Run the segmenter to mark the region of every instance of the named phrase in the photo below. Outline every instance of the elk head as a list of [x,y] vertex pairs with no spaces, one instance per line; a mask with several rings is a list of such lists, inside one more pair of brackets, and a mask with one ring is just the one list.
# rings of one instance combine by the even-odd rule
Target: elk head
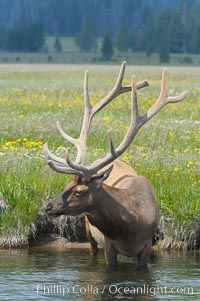
[[113,165],[105,171],[97,175],[92,177],[88,182],[83,176],[75,176],[74,181],[69,183],[64,191],[54,199],[49,201],[46,208],[46,212],[50,215],[58,216],[61,215],[67,215],[74,216],[79,215],[85,213],[89,213],[91,209],[95,206],[96,197],[100,188],[102,183],[108,178],[113,168]]
[[[97,200],[97,196],[102,187],[102,183],[108,178],[112,170],[112,166],[111,163],[121,155],[130,145],[140,128],[148,121],[162,108],[167,104],[179,102],[186,98],[187,94],[186,91],[175,97],[167,97],[167,69],[163,70],[160,96],[153,106],[141,117],[138,112],[137,89],[138,89],[148,86],[149,84],[147,80],[137,83],[136,82],[133,76],[132,84],[128,86],[122,86],[123,77],[125,72],[126,62],[123,62],[116,82],[112,90],[109,92],[107,96],[94,106],[91,105],[88,90],[88,70],[85,74],[84,85],[84,99],[85,109],[81,131],[78,139],[73,138],[65,133],[61,127],[59,122],[57,122],[57,128],[63,138],[77,147],[77,159],[73,162],[67,152],[65,159],[56,156],[50,151],[47,144],[44,145],[45,153],[48,165],[55,171],[59,173],[70,174],[75,175],[73,182],[69,183],[63,192],[53,200],[49,201],[46,210],[49,214],[58,215],[64,214],[69,215],[78,215],[83,213],[87,213]],[[92,119],[96,113],[104,107],[119,95],[132,90],[131,97],[132,107],[131,120],[126,134],[120,145],[116,149],[109,129],[107,133],[110,152],[103,158],[96,161],[89,166],[85,166],[86,154],[86,142]]]

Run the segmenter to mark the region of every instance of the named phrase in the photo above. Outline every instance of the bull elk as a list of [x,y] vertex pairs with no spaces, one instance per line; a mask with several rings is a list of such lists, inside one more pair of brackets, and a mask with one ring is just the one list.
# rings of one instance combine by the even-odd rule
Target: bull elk
[[[159,216],[159,209],[154,190],[150,182],[144,177],[139,175],[128,165],[117,159],[130,145],[140,128],[147,122],[162,108],[167,104],[179,102],[185,99],[187,95],[187,90],[176,97],[167,97],[167,72],[164,68],[162,79],[160,96],[153,106],[141,117],[138,112],[137,90],[149,85],[147,80],[137,83],[133,76],[132,85],[123,87],[122,83],[127,62],[123,62],[116,82],[112,90],[100,102],[93,106],[91,106],[88,89],[88,71],[86,71],[84,81],[84,102],[85,108],[81,132],[79,138],[75,139],[65,133],[57,121],[57,126],[58,130],[64,139],[76,146],[77,150],[77,156],[74,162],[66,152],[66,159],[55,156],[49,149],[47,144],[44,145],[45,155],[49,166],[55,171],[59,173],[70,174],[74,175],[74,180],[68,184],[64,191],[54,199],[49,201],[46,208],[47,213],[54,216],[65,215],[69,215],[74,216],[84,214],[86,218],[86,231],[91,247],[91,254],[96,255],[98,251],[98,246],[103,247],[107,264],[112,265],[116,265],[117,261],[117,255],[120,254],[130,257],[138,256],[138,267],[146,267],[151,249],[152,243],[152,238],[156,232]],[[119,146],[115,147],[110,130],[107,133],[110,152],[101,159],[97,160],[89,166],[85,165],[86,157],[86,142],[92,120],[94,115],[119,95],[132,90],[131,97],[132,107],[130,124],[126,134]]]

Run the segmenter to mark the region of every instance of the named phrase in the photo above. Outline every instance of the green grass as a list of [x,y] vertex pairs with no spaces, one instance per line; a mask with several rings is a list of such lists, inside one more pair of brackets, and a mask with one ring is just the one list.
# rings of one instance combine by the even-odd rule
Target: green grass
[[[15,63],[19,64],[24,63],[29,63],[33,64],[40,63],[50,64],[54,63],[59,64],[63,63],[78,64],[82,63],[85,64],[90,63],[97,64],[102,64],[101,57],[101,50],[102,40],[100,37],[97,41],[97,50],[90,52],[81,51],[79,47],[75,43],[73,37],[59,37],[62,45],[62,53],[56,53],[54,49],[54,45],[55,37],[49,37],[49,36],[45,38],[45,44],[48,51],[46,52],[31,53],[9,52],[0,51],[0,63]],[[120,51],[115,48],[114,50],[114,54],[110,63],[110,64],[114,64],[119,63],[123,60],[126,60],[128,63],[136,65],[160,65],[158,53],[153,53],[149,59],[144,52],[134,52],[129,49],[128,51],[124,52]],[[200,66],[200,55],[186,54],[170,54],[170,60],[169,65],[183,65]]]
[[[46,204],[49,197],[54,196],[63,190],[70,177],[56,173],[49,169],[44,159],[42,146],[44,142],[48,142],[50,149],[60,155],[64,155],[64,147],[69,147],[73,158],[76,150],[62,140],[55,127],[55,122],[59,119],[66,132],[75,137],[79,135],[83,110],[83,81],[84,69],[90,69],[90,95],[92,103],[99,101],[110,89],[114,83],[120,66],[46,65],[1,65],[0,72],[0,193],[4,200],[8,200],[9,209],[1,218],[1,234],[7,237],[15,234],[27,238],[29,233],[42,218],[41,207]],[[169,72],[169,95],[175,95],[186,89],[190,92],[188,99],[181,103],[167,106],[152,120],[142,128],[122,159],[151,181],[155,188],[162,212],[170,221],[167,228],[167,234],[173,236],[174,240],[182,239],[186,241],[190,233],[194,230],[200,218],[200,204],[198,198],[198,180],[199,126],[200,68],[192,68],[170,67]],[[130,118],[130,93],[120,96],[95,116],[88,141],[88,161],[91,162],[106,153],[108,149],[106,134],[107,128],[111,128],[115,145],[119,144],[126,131]],[[138,92],[138,99],[141,114],[145,112],[159,96],[162,67],[150,67],[144,66],[136,67],[128,66],[123,84],[129,84],[132,74],[136,75],[138,81],[147,78],[152,85]]]

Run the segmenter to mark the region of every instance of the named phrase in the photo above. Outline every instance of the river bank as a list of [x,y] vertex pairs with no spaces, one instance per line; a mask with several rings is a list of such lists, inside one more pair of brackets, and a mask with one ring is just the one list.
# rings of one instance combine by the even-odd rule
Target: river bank
[[[32,231],[30,231],[29,235],[25,236],[15,232],[12,233],[8,236],[0,236],[0,248],[8,248],[12,249],[17,248],[25,248],[43,246],[57,248],[73,248],[80,249],[85,248],[89,249],[90,245],[87,240],[85,226],[85,221],[83,216],[74,217],[66,216],[61,216],[58,218],[50,218],[43,213],[40,222],[34,225]],[[187,250],[200,249],[200,221],[195,225],[194,229],[188,232],[187,239],[183,238],[187,236],[179,231],[179,234],[176,228],[172,229],[167,219],[161,216],[159,223],[157,232],[153,239],[153,247],[160,250]],[[2,207],[0,205],[0,213]],[[167,234],[171,232],[171,236]]]

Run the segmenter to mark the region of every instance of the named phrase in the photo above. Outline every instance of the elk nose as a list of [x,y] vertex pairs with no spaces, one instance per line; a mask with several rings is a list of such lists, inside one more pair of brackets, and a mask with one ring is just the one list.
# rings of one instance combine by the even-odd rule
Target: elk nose
[[46,210],[47,214],[48,213],[52,210],[53,206],[52,203],[48,203],[45,210]]

